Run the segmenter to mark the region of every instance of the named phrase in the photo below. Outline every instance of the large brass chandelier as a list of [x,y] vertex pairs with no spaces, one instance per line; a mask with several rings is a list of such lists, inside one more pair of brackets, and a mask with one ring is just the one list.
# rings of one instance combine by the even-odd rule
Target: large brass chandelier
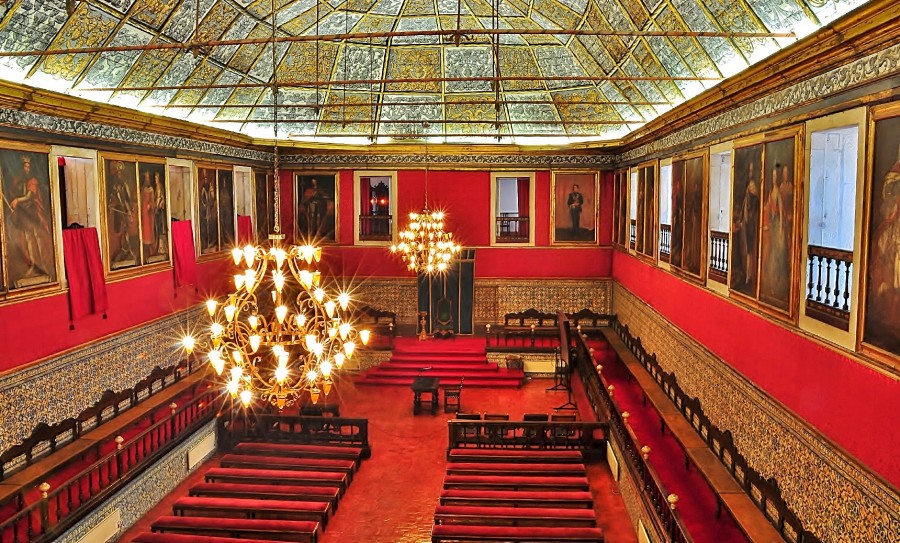
[[409,217],[409,223],[405,229],[399,232],[399,243],[391,246],[391,252],[399,255],[406,265],[408,270],[421,274],[430,275],[436,273],[442,273],[448,270],[452,262],[453,257],[460,252],[461,246],[453,241],[452,233],[444,231],[444,213],[438,210],[433,212],[428,206],[428,165],[426,161],[425,172],[425,197],[424,206],[421,212],[410,212]]

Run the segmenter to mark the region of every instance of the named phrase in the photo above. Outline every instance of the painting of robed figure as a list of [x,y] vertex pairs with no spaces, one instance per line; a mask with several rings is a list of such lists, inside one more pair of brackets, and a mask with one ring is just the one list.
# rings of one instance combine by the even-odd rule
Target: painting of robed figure
[[672,164],[672,214],[670,260],[670,265],[702,279],[704,275],[706,219],[704,204],[706,200],[705,186],[706,154],[674,160]]
[[759,256],[760,194],[762,157],[763,145],[758,144],[734,149],[732,224],[730,277],[730,289],[755,299],[757,293]]
[[115,159],[104,159],[104,206],[107,253],[110,270],[123,269],[141,265],[141,245],[139,224],[140,212],[135,162]]
[[3,281],[2,268],[0,268],[0,286],[7,286],[11,290],[57,283],[56,249],[53,231],[53,215],[49,176],[49,154],[12,150],[0,150],[0,183],[3,199],[3,234],[6,253],[6,281]]
[[332,174],[298,174],[295,179],[296,211],[296,237],[304,243],[327,242],[333,242],[337,241],[336,230],[336,176]]
[[169,217],[166,194],[165,164],[147,163],[138,163],[138,173],[140,181],[139,197],[140,201],[140,219],[142,254],[144,264],[167,261],[169,249]]
[[869,189],[870,205],[868,218],[869,232],[867,259],[863,333],[862,342],[894,356],[900,355],[900,108],[893,106],[875,112],[874,134],[872,147],[871,176]]
[[220,251],[219,238],[219,219],[216,170],[211,168],[198,168],[197,183],[198,205],[198,229],[200,253],[204,255]]
[[759,301],[789,313],[791,303],[792,269],[794,250],[794,194],[795,158],[796,138],[792,137],[764,143],[763,187],[761,205],[761,228],[759,290]]

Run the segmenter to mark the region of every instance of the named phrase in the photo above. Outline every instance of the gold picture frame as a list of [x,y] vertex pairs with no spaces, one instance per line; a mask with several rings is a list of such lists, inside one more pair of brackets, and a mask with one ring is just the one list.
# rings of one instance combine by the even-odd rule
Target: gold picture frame
[[560,170],[552,172],[550,198],[551,218],[550,223],[551,245],[594,246],[599,244],[599,204],[600,197],[598,173],[594,172]]

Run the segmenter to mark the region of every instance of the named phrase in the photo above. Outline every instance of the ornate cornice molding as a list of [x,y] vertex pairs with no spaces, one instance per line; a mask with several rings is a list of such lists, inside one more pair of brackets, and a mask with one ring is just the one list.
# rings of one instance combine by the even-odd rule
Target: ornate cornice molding
[[425,163],[438,166],[445,165],[462,166],[469,165],[492,166],[535,166],[558,167],[562,166],[607,169],[615,166],[617,155],[608,153],[606,154],[589,154],[549,155],[537,154],[533,155],[523,154],[354,154],[304,154],[284,155],[281,160],[284,165],[331,165],[351,166],[419,165]]
[[0,126],[75,136],[168,149],[182,150],[225,157],[266,162],[272,162],[274,154],[266,152],[176,136],[171,136],[153,132],[84,121],[63,118],[45,114],[5,108],[0,108]]
[[622,165],[636,163],[655,154],[684,145],[699,139],[802,106],[860,85],[900,73],[900,43],[887,48],[791,86],[749,103],[697,123],[689,127],[628,151],[618,157]]

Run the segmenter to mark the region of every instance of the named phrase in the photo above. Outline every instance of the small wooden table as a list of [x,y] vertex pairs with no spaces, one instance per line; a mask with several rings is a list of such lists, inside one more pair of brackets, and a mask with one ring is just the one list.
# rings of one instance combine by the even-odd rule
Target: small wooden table
[[417,415],[421,412],[422,404],[422,393],[431,393],[431,412],[433,416],[437,412],[439,401],[439,378],[435,377],[415,377],[411,387],[414,393],[413,415]]

